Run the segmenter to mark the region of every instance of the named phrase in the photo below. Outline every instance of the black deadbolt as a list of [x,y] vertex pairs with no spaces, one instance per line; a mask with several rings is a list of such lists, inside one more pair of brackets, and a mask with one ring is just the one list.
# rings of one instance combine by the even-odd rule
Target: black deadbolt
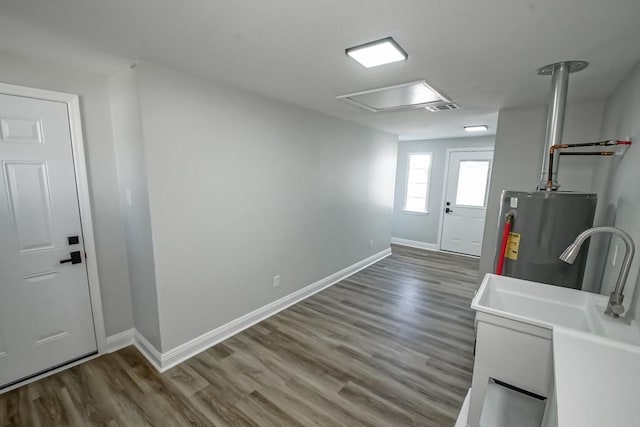
[[81,252],[79,251],[75,251],[70,253],[70,258],[68,259],[62,260],[61,259],[60,264],[69,263],[74,264],[78,264],[82,262]]
[[74,245],[79,244],[79,236],[69,236],[68,239],[68,244],[70,245]]

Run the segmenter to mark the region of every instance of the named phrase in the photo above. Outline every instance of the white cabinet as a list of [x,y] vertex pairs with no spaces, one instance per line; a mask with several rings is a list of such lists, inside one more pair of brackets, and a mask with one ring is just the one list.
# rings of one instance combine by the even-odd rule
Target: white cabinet
[[477,312],[477,330],[476,353],[469,406],[468,427],[479,427],[481,415],[487,394],[487,390],[492,379],[498,380],[522,390],[547,398],[551,397],[553,390],[553,369],[552,330],[550,329],[480,312]]

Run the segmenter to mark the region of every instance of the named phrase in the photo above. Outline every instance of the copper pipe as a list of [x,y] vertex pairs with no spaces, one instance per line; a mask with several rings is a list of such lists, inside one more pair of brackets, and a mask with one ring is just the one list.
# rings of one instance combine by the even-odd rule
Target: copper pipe
[[546,187],[546,191],[553,191],[554,189],[553,175],[554,171],[554,160],[557,151],[559,155],[592,155],[611,156],[615,154],[614,152],[581,152],[573,154],[567,153],[560,153],[560,150],[581,147],[597,147],[624,145],[631,145],[631,141],[619,140],[606,140],[600,141],[582,143],[562,144],[556,144],[550,147],[549,152],[548,171]]
[[587,156],[591,155],[592,156],[611,156],[615,155],[615,152],[610,151],[606,151],[604,152],[560,152],[559,155],[566,156]]

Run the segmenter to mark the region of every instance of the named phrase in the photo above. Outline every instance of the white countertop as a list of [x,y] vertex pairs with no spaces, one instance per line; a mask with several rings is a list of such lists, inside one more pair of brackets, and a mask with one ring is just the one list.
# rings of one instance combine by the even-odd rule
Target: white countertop
[[605,426],[628,427],[640,426],[640,402],[637,397],[640,386],[640,347],[585,333],[557,326],[553,328],[553,347],[558,419],[558,427],[601,427]]

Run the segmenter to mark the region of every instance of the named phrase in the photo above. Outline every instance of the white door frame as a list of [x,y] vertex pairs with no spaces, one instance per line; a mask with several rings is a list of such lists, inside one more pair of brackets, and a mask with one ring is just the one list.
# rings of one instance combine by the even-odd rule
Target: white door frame
[[63,103],[67,105],[72,147],[72,151],[76,181],[82,232],[84,242],[85,258],[88,275],[89,289],[98,354],[103,354],[107,352],[106,337],[97,264],[88,179],[87,172],[81,118],[78,95],[0,83],[0,94],[11,95]]
[[[455,152],[479,152],[494,151],[494,147],[489,147],[486,146],[482,147],[451,148],[446,149],[445,168],[441,201],[440,212],[440,216],[438,232],[437,246],[440,251],[442,251],[441,245],[442,233],[444,218],[444,212],[446,205],[446,192],[448,181],[450,158],[451,154]],[[491,176],[489,178],[488,187],[490,184]]]

